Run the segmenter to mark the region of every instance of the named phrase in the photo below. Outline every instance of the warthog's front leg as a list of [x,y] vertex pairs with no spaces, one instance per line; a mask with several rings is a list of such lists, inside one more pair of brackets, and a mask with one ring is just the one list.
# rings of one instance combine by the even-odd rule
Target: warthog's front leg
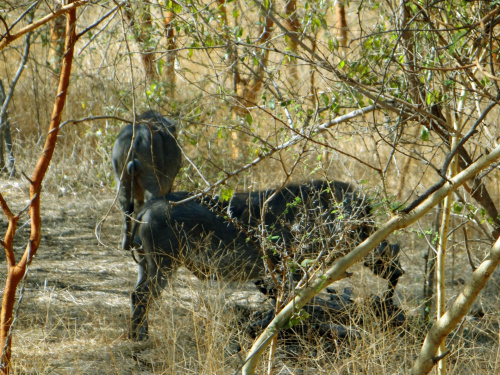
[[166,280],[162,275],[162,269],[157,264],[158,260],[153,257],[147,255],[139,257],[138,270],[138,280],[135,288],[131,295],[131,325],[129,338],[135,341],[141,341],[148,339],[148,311],[151,301],[159,296],[166,284]]
[[138,280],[136,285],[131,294],[131,320],[129,338],[135,341],[143,340],[147,339],[148,335],[147,309],[150,296],[147,277],[146,261],[145,257],[141,257],[138,266]]

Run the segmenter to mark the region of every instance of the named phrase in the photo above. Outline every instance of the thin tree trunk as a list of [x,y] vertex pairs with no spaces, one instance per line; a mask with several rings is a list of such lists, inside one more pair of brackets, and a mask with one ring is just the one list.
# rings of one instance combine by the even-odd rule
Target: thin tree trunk
[[[53,72],[53,80],[54,84],[58,84],[59,75],[61,71],[61,67],[63,56],[66,31],[66,18],[63,14],[52,21],[50,36],[49,52],[48,57],[48,62]],[[61,4],[57,4],[54,9],[58,10],[61,8]]]
[[6,168],[8,172],[9,170],[9,177],[11,178],[15,177],[16,173],[15,160],[13,150],[11,132],[11,128],[9,122],[7,118],[4,129],[4,139],[6,150]]
[[[423,319],[425,323],[429,323],[433,305],[433,299],[435,291],[436,263],[436,255],[433,248],[432,244],[429,244],[427,253],[426,257],[425,276],[423,294],[424,299],[423,310]],[[433,233],[438,233],[440,224],[440,214],[442,209],[442,205],[440,202],[437,207],[433,227]],[[432,238],[429,240],[432,241]]]
[[145,73],[146,82],[150,83],[158,79],[158,75],[156,70],[154,61],[155,59],[154,49],[150,44],[151,32],[153,28],[152,23],[150,9],[150,5],[148,4],[139,5],[137,9],[133,9],[131,1],[127,1],[124,7],[125,12],[124,13],[129,23],[129,27],[136,43],[139,47],[141,51],[140,56]]
[[76,8],[71,8],[67,14],[67,33],[65,47],[65,52],[62,64],[60,79],[48,133],[43,151],[38,161],[31,179],[30,192],[30,204],[29,213],[31,220],[31,232],[29,242],[20,261],[16,264],[15,255],[13,249],[13,241],[19,216],[13,214],[0,193],[0,205],[9,220],[9,225],[3,243],[6,253],[8,268],[7,278],[3,298],[0,319],[0,346],[2,350],[0,374],[9,374],[11,366],[11,347],[12,343],[11,330],[13,319],[13,313],[17,287],[25,274],[27,267],[31,262],[39,246],[41,231],[40,203],[41,185],[51,160],[56,144],[59,127],[68,89],[76,37],[75,29],[76,23]]
[[[294,34],[298,39],[298,32],[300,24],[297,16],[296,7],[296,0],[288,0],[285,6],[284,12],[285,14],[285,25],[288,31]],[[294,85],[298,79],[298,74],[296,61],[291,61],[289,68],[291,81],[290,84]],[[297,44],[295,40],[291,38],[287,38],[287,47],[290,52],[297,53]]]
[[[445,283],[446,279],[445,277],[446,255],[451,207],[451,196],[448,196],[444,199],[442,220],[439,233],[438,251],[437,255],[436,264],[437,302],[436,305],[437,319],[441,318],[446,313]],[[446,360],[439,361],[438,370],[439,375],[446,375]],[[443,355],[446,349],[444,341],[439,348],[438,355]]]
[[346,19],[345,4],[345,0],[337,0],[335,4],[335,12],[337,21],[336,25],[337,29],[337,40],[339,44],[339,50],[341,59],[345,59],[347,54],[348,36],[348,32],[349,30]]
[[[447,246],[450,220],[452,197],[451,195],[445,198],[443,205],[442,225],[440,229],[439,238],[437,260],[436,276],[437,286],[437,318],[439,319],[445,314],[446,310],[445,285],[446,280],[445,275],[445,270]],[[447,173],[448,177],[451,177],[455,175],[457,171],[457,157],[456,154],[449,166]],[[446,360],[443,358],[438,365],[438,374],[445,375],[447,372]],[[438,350],[438,356],[445,357],[446,348],[444,339]],[[456,118],[453,122],[455,133],[458,134],[460,130],[460,125]],[[456,135],[453,135],[451,142],[451,149],[455,149],[458,142]],[[458,104],[457,112],[461,112],[463,104],[463,99]],[[463,92],[462,98],[465,96]]]
[[[0,114],[0,173],[5,172],[9,173],[9,177],[14,177],[16,172],[15,169],[15,161],[13,153],[11,133],[7,110],[3,108],[6,100],[7,100],[4,89],[2,81],[0,79],[0,106],[2,110]],[[5,154],[7,154],[7,159],[5,162]],[[29,43],[28,39],[25,43]],[[29,52],[29,44],[27,49]]]
[[[6,111],[4,116],[3,114],[3,110],[0,114],[0,175],[4,171],[5,167],[5,161],[4,132],[4,128],[9,125],[8,122],[8,117]],[[2,108],[6,99],[5,91],[3,85],[3,83],[0,79],[0,108]]]
[[[172,88],[175,87],[176,76],[175,75],[175,68],[176,52],[174,51],[176,48],[175,33],[174,22],[175,18],[175,14],[172,10],[168,10],[165,14],[164,19],[164,23],[165,33],[167,45],[166,64],[165,75],[168,83]],[[174,4],[176,2],[171,2]]]
[[[240,99],[242,107],[235,107],[234,109],[237,114],[243,116],[247,114],[248,112],[247,108],[256,105],[256,98],[263,84],[263,78],[265,70],[264,67],[266,67],[268,62],[269,50],[263,50],[257,53],[257,57],[259,62],[255,68],[252,76],[248,83],[243,87],[240,95]],[[263,25],[260,31],[259,37],[255,44],[258,45],[263,45],[267,43],[271,36],[274,24],[274,23],[268,15],[271,11],[273,5],[270,3],[269,7],[261,16],[261,20]]]
[[[224,62],[229,68],[232,94],[237,94],[237,90],[241,83],[241,79],[238,67],[237,50],[232,44],[232,39],[229,31],[229,27],[227,15],[226,0],[217,0],[219,14],[218,15],[218,22],[219,30],[225,43],[227,46],[225,61]],[[235,131],[231,131],[231,149],[232,159],[235,160],[239,157],[240,153],[238,137],[238,133]],[[244,112],[239,113],[238,109],[233,106],[232,109],[233,120],[240,114],[243,114]]]
[[[314,108],[317,104],[317,90],[315,84],[315,77],[316,69],[313,63],[310,66],[310,85],[311,101]],[[311,47],[313,54],[313,56],[316,52],[317,48],[317,33],[312,40],[311,38]]]

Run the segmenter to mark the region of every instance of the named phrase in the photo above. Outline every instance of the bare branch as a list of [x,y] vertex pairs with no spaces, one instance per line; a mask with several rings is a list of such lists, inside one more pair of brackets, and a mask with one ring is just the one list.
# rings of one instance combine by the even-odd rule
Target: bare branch
[[61,15],[65,13],[75,9],[80,6],[88,4],[88,0],[78,0],[73,3],[66,5],[62,7],[58,10],[46,16],[23,28],[16,33],[7,35],[0,43],[0,51],[12,42],[17,39],[29,32],[32,31],[56,18]]
[[456,299],[451,307],[438,321],[433,324],[426,337],[419,356],[416,361],[412,369],[412,375],[421,375],[429,373],[436,363],[435,356],[438,348],[441,343],[453,329],[463,318],[473,303],[500,262],[500,238],[498,238],[486,260],[481,263],[466,283],[462,292]]

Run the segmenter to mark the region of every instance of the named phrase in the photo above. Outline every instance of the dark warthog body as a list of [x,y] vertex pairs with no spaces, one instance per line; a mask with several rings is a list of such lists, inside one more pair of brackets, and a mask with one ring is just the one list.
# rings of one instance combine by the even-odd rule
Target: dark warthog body
[[132,124],[126,125],[119,133],[114,144],[112,154],[113,169],[119,194],[118,199],[121,209],[124,213],[125,217],[123,248],[130,249],[131,216],[134,211],[134,200],[140,205],[153,198],[165,195],[171,191],[174,179],[180,168],[181,162],[181,151],[175,139],[175,125],[155,111],[148,111],[137,117],[135,129]]
[[[313,261],[321,253],[328,263],[348,251],[371,234],[374,228],[369,206],[348,184],[341,182],[315,181],[309,184],[285,186],[281,191],[271,190],[249,193],[238,193],[228,202],[221,203],[217,198],[194,201],[172,207],[167,201],[174,202],[189,197],[189,193],[182,192],[170,194],[146,203],[139,217],[140,222],[135,229],[137,242],[141,243],[143,248],[139,253],[139,279],[132,296],[132,317],[131,338],[140,340],[147,337],[147,308],[151,298],[159,295],[169,275],[183,264],[200,279],[215,276],[228,280],[247,280],[263,277],[266,267],[280,270],[283,266],[281,255],[286,254],[287,262],[293,261],[296,268],[305,258]],[[402,273],[396,254],[391,254],[397,245],[387,246],[386,242],[378,251],[379,257],[370,259],[366,264],[376,273],[390,280],[393,287]],[[274,197],[269,201],[264,216],[264,229],[261,224],[262,204],[275,193]]]

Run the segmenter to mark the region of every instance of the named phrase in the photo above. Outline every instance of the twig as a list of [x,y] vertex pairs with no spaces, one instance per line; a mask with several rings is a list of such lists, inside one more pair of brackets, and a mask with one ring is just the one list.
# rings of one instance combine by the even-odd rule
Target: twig
[[461,228],[463,229],[463,232],[465,244],[468,260],[472,270],[474,272],[477,268],[474,263],[472,258],[471,255],[468,242],[467,232],[465,228]]
[[347,121],[369,112],[371,112],[377,109],[377,105],[371,105],[351,112],[345,115],[336,118],[326,123],[315,128],[307,135],[303,134],[299,134],[293,137],[291,140],[271,149],[255,159],[251,162],[231,172],[226,173],[226,177],[221,179],[197,194],[178,202],[172,202],[173,206],[187,203],[205,195],[219,186],[222,185],[231,178],[241,173],[254,167],[267,158],[279,151],[284,150],[298,143],[304,139],[308,139],[311,134],[318,134],[323,132],[333,126]]

